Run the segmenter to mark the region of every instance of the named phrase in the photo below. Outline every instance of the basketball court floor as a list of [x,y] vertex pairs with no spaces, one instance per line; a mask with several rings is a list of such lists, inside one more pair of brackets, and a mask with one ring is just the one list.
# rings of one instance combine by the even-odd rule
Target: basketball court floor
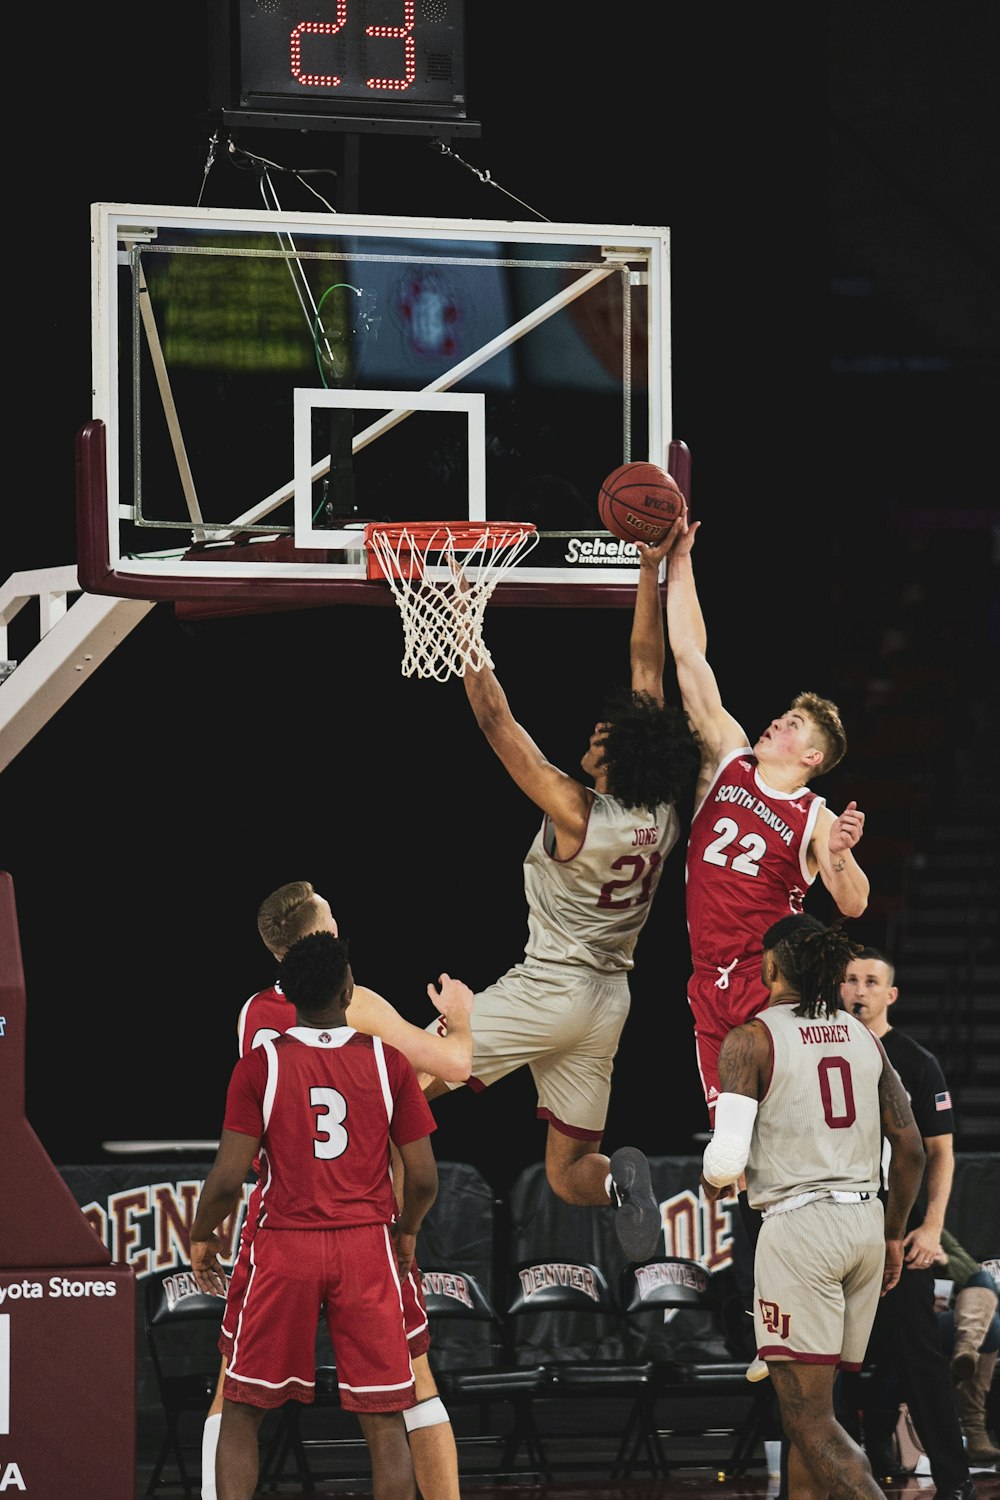
[[[499,1451],[468,1441],[470,1413],[455,1413],[455,1428],[458,1435],[461,1490],[464,1500],[512,1500],[516,1495],[537,1500],[700,1500],[794,1500],[767,1469],[763,1452],[755,1457],[746,1475],[733,1475],[725,1468],[732,1444],[731,1433],[722,1429],[725,1418],[721,1416],[719,1434],[664,1440],[670,1472],[664,1476],[651,1476],[641,1464],[630,1477],[613,1477],[616,1444],[606,1436],[587,1436],[585,1430],[554,1432],[545,1434],[546,1454],[552,1468],[552,1478],[546,1482],[522,1454],[519,1469],[498,1473]],[[313,1473],[313,1487],[305,1485],[289,1464],[276,1482],[265,1477],[257,1491],[258,1500],[272,1495],[285,1500],[305,1500],[309,1497],[371,1495],[367,1465],[362,1448],[353,1444],[338,1451],[327,1449],[309,1453],[308,1461]],[[935,1488],[929,1476],[915,1475],[880,1484],[888,1500],[934,1500]],[[136,1498],[145,1496],[162,1432],[148,1422],[140,1435]],[[1000,1500],[1000,1473],[976,1472],[977,1500]],[[154,1493],[166,1500],[184,1493],[175,1468],[168,1466]],[[198,1495],[198,1452],[193,1449],[189,1456],[193,1495]]]
[[[461,1493],[465,1500],[513,1500],[514,1495],[537,1500],[681,1500],[778,1500],[782,1493],[777,1480],[768,1477],[763,1468],[739,1478],[730,1477],[706,1460],[701,1463],[681,1466],[665,1477],[634,1477],[627,1479],[609,1479],[607,1466],[595,1464],[593,1472],[580,1472],[545,1483],[526,1475],[523,1480],[462,1476]],[[314,1489],[306,1489],[296,1480],[283,1480],[258,1490],[259,1500],[271,1495],[287,1500],[307,1500],[311,1497],[371,1495],[370,1483],[362,1478],[353,1479],[317,1476]],[[888,1500],[933,1500],[935,1488],[929,1477],[911,1476],[881,1485]],[[1000,1500],[1000,1474],[975,1474],[977,1500]],[[180,1484],[158,1485],[156,1495],[168,1500],[183,1493]],[[138,1500],[145,1495],[149,1468],[140,1466],[136,1494]]]

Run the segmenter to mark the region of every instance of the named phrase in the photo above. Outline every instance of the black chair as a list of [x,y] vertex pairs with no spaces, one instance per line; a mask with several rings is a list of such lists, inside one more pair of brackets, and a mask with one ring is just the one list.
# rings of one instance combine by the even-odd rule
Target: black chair
[[[641,1447],[655,1451],[662,1475],[670,1472],[662,1437],[695,1437],[720,1430],[717,1418],[719,1405],[732,1408],[732,1415],[722,1429],[734,1435],[727,1470],[736,1478],[746,1473],[758,1446],[775,1420],[775,1400],[769,1380],[751,1383],[746,1380],[747,1358],[727,1358],[727,1310],[722,1281],[693,1259],[662,1256],[638,1265],[626,1265],[621,1274],[621,1304],[635,1349],[652,1361],[652,1381],[637,1392],[624,1432],[611,1477],[629,1477]],[[713,1416],[666,1429],[657,1426],[657,1405],[664,1400],[705,1399]],[[713,1347],[721,1350],[717,1358],[711,1354]]]
[[[199,1291],[192,1272],[176,1269],[148,1275],[144,1287],[144,1318],[145,1334],[166,1423],[166,1432],[146,1490],[150,1497],[156,1493],[169,1457],[173,1457],[185,1496],[196,1493],[185,1459],[185,1451],[198,1451],[200,1457],[203,1424],[216,1388],[221,1361],[217,1340],[225,1306],[224,1299]],[[184,1415],[191,1414],[191,1433],[181,1428]]]
[[[166,1433],[145,1492],[152,1497],[160,1486],[173,1482],[162,1479],[167,1462],[172,1456],[185,1496],[200,1494],[200,1467],[204,1421],[215,1393],[222,1358],[217,1342],[225,1305],[224,1298],[200,1292],[191,1270],[174,1270],[151,1274],[144,1280],[144,1318],[145,1334],[166,1424]],[[260,1440],[263,1467],[272,1463],[272,1448],[281,1434],[280,1420],[269,1413],[261,1427]],[[184,1455],[197,1454],[197,1481],[193,1480]]]
[[[498,1473],[517,1473],[523,1480],[526,1470],[515,1467],[522,1447],[531,1470],[547,1480],[552,1474],[534,1421],[533,1402],[543,1385],[546,1373],[538,1361],[519,1362],[514,1359],[507,1325],[476,1276],[460,1269],[423,1269],[422,1282],[431,1333],[430,1361],[441,1395],[449,1411],[459,1407],[478,1407],[478,1431],[473,1434],[456,1434],[457,1447],[488,1444],[500,1449]],[[510,1427],[503,1433],[490,1432],[492,1406],[505,1405],[511,1409]]]
[[[607,1402],[631,1402],[630,1411],[652,1393],[653,1363],[647,1356],[632,1357],[625,1346],[621,1308],[602,1270],[594,1263],[549,1258],[521,1262],[513,1268],[513,1289],[506,1310],[516,1358],[541,1361],[544,1379],[534,1398],[534,1403],[600,1401],[605,1427],[608,1419]],[[633,1462],[644,1445],[651,1475],[665,1472],[653,1439],[640,1431]],[[559,1466],[564,1468],[592,1467],[584,1455]]]

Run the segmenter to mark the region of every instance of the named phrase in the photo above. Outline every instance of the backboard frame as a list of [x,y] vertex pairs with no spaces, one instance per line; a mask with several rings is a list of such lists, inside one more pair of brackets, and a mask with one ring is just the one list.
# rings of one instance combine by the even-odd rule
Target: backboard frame
[[[123,490],[116,456],[123,440],[120,299],[121,274],[160,235],[263,236],[295,249],[315,235],[330,240],[427,241],[432,253],[440,242],[442,255],[458,241],[474,246],[493,241],[529,256],[535,247],[564,245],[567,254],[601,254],[577,280],[422,388],[357,390],[353,409],[385,409],[386,415],[359,436],[366,443],[415,411],[465,411],[470,433],[468,486],[470,519],[487,519],[488,499],[480,451],[482,397],[449,390],[500,349],[509,346],[608,277],[619,276],[624,287],[645,286],[646,405],[643,414],[648,441],[639,453],[628,450],[628,425],[623,436],[624,455],[609,453],[608,471],[627,458],[643,458],[676,470],[684,455],[672,438],[669,285],[669,230],[663,227],[535,223],[264,212],[103,203],[91,205],[93,417],[77,436],[78,549],[81,584],[87,591],[126,597],[196,602],[261,608],[343,602],[391,603],[387,590],[364,577],[364,554],[357,531],[313,528],[303,475],[318,469],[304,434],[308,413],[324,408],[352,409],[351,391],[295,388],[295,470],[279,499],[294,497],[295,537],[267,536],[267,519],[276,497],[272,493],[228,520],[222,531],[205,524],[188,474],[190,539],[195,555],[127,554],[121,547],[120,528],[136,498]],[[595,574],[559,567],[525,571],[496,589],[495,604],[632,605],[636,573],[635,552],[598,527],[595,506],[593,531],[573,531],[614,560]],[[179,473],[185,478],[186,454],[152,317],[139,266],[135,301],[152,357]]]

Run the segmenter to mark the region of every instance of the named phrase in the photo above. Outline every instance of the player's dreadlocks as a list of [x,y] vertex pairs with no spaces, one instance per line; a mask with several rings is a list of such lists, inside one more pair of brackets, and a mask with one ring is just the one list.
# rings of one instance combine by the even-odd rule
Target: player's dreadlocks
[[662,706],[648,693],[626,692],[609,699],[602,713],[609,726],[603,741],[603,763],[608,771],[608,793],[628,807],[644,808],[652,813],[659,803],[670,803],[677,807],[686,806],[694,787],[699,761],[698,748],[685,716],[680,709],[669,705]]
[[843,917],[828,927],[809,914],[783,917],[763,935],[763,950],[772,952],[783,976],[803,997],[793,1009],[794,1014],[812,1019],[821,1016],[833,1016],[840,1007],[839,988],[849,962],[860,954],[860,945],[850,940],[842,930]]

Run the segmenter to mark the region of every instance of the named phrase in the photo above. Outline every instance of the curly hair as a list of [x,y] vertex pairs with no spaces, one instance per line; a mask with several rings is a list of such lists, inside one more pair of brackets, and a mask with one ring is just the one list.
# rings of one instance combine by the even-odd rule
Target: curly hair
[[300,1012],[310,1014],[323,1009],[344,992],[347,983],[349,966],[349,942],[328,932],[313,932],[292,943],[279,966],[279,982],[286,997]]
[[309,881],[296,881],[284,885],[265,898],[258,909],[257,922],[259,934],[270,951],[280,959],[292,944],[316,926],[315,889]]
[[763,950],[772,952],[783,976],[804,996],[793,1009],[795,1014],[812,1019],[822,1015],[832,1017],[841,1008],[839,989],[847,966],[860,952],[860,945],[850,940],[842,930],[843,917],[828,927],[809,914],[785,916],[766,931],[762,942]]
[[818,733],[819,747],[823,752],[823,763],[812,775],[818,776],[829,772],[843,759],[847,749],[847,741],[837,704],[812,692],[799,692],[790,706],[790,710],[800,712],[811,720]]
[[602,765],[606,767],[608,792],[625,806],[643,808],[653,813],[658,804],[667,803],[678,806],[682,799],[693,793],[699,762],[698,746],[685,715],[679,708],[659,704],[652,695],[640,692],[620,692],[606,702],[601,718],[609,724],[602,741]]

